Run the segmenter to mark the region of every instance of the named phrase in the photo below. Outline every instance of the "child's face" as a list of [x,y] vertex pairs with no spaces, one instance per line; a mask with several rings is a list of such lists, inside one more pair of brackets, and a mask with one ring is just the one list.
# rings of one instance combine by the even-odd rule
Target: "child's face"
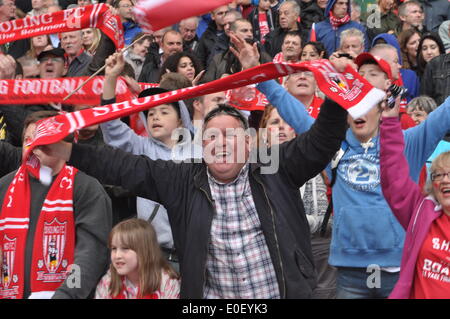
[[271,5],[271,4],[270,0],[260,0],[258,5],[260,10],[264,10],[265,11],[269,10],[269,9]]
[[111,248],[111,261],[113,266],[117,272],[121,276],[127,276],[130,280],[134,281],[135,278],[138,278],[138,258],[136,252],[122,244],[122,243],[116,234],[112,239]]
[[166,144],[171,144],[170,141],[173,130],[181,126],[181,122],[176,111],[172,105],[165,104],[152,108],[148,111],[147,124],[151,135],[155,138]]

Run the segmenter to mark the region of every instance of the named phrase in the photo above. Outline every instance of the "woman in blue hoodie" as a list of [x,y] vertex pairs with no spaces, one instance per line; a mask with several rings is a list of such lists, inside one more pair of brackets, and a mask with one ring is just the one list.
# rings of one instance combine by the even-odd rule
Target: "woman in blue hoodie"
[[[337,167],[337,177],[333,189],[334,221],[329,263],[338,268],[338,298],[386,298],[395,284],[400,263],[404,239],[404,231],[393,215],[383,195],[380,183],[378,121],[381,114],[375,109],[361,119],[351,120],[353,128],[348,129],[346,138],[341,147],[344,154]],[[425,122],[404,132],[406,144],[405,153],[410,166],[410,176],[417,182],[421,168],[450,127],[450,98],[425,120]],[[278,110],[282,118],[299,134],[306,131],[314,121],[308,114],[302,104],[274,81],[261,82],[257,87]],[[360,126],[370,126],[370,138],[364,138],[360,133]],[[363,64],[360,64],[360,73],[370,81],[372,71],[362,70]],[[385,89],[391,84],[387,79],[382,81]],[[371,281],[379,273],[380,286],[377,285],[377,280]],[[375,68],[369,63],[366,68]],[[351,287],[352,294],[346,287]],[[366,285],[370,282],[371,286]]]

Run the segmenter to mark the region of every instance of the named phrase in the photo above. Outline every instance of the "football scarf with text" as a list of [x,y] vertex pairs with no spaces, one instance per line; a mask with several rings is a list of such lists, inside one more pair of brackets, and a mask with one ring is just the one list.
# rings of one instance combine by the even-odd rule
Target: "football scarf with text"
[[170,103],[216,92],[233,89],[291,74],[303,70],[308,70],[314,73],[318,86],[323,93],[344,108],[354,118],[360,117],[367,113],[371,108],[379,103],[385,96],[385,92],[373,87],[367,80],[362,77],[348,64],[343,73],[337,72],[328,60],[318,60],[298,63],[268,63],[213,81],[194,87],[185,88],[169,92],[118,103],[112,104],[60,115],[38,121],[35,137],[24,154],[24,158],[28,158],[34,148],[40,145],[56,143],[75,131],[85,127],[101,123],[142,111],[158,105]]
[[[30,276],[30,282],[31,292],[48,291],[55,291],[64,281],[68,274],[68,267],[74,263],[75,231],[73,205],[73,196],[74,178],[78,169],[65,165],[55,179],[49,190],[42,207],[36,226]],[[28,230],[30,223],[30,209],[31,195],[29,174],[36,176],[36,172],[39,168],[39,162],[33,155],[28,162],[18,169],[5,195],[0,216],[0,245],[2,253],[2,270],[0,288],[0,299],[18,299],[23,298],[25,277],[25,254]]]

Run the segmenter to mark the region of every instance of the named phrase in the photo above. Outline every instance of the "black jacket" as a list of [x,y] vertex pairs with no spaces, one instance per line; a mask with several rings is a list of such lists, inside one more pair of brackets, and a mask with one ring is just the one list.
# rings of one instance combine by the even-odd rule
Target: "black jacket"
[[139,82],[148,83],[154,83],[159,82],[159,78],[161,62],[161,55],[159,52],[159,47],[156,43],[152,43],[146,56],[142,70],[138,79]]
[[[27,110],[27,106],[21,105],[16,105],[4,104],[0,106],[0,118],[3,114],[4,118],[3,119],[6,126],[6,140],[10,143],[15,146],[22,146],[22,139],[23,127],[24,121],[28,113]],[[0,126],[0,128],[3,124],[3,122]]]
[[196,49],[199,44],[199,39],[197,35],[195,35],[195,37],[191,40],[189,42],[185,41],[183,41],[183,52],[194,53]]
[[221,36],[217,36],[218,31],[216,26],[215,21],[211,21],[199,41],[198,45],[195,50],[196,55],[205,67],[209,64],[212,59],[216,54],[221,53],[229,49],[229,40],[224,31]]
[[[108,236],[111,230],[111,201],[97,180],[79,171],[75,177],[73,191],[73,211],[75,226],[76,245],[74,252],[74,264],[80,267],[79,287],[73,287],[73,281],[69,278],[56,289],[53,299],[84,299],[93,297],[97,284],[107,269],[109,257],[108,250]],[[29,227],[27,235],[26,246],[23,252],[25,257],[24,262],[24,298],[28,298],[31,292],[31,270],[34,241],[41,209],[50,187],[44,185],[38,180],[31,177],[29,181],[30,189],[30,198]],[[16,172],[13,172],[0,179],[0,203],[4,202],[6,193],[14,177]]]
[[[319,117],[309,131],[288,142],[276,147],[279,151],[279,169],[274,173],[261,174],[271,164],[263,164],[259,161],[249,167],[249,181],[254,201],[279,284],[281,298],[309,298],[315,285],[316,278],[311,250],[310,233],[302,202],[299,193],[299,187],[323,170],[336,152],[345,136],[347,112],[328,99],[322,107]],[[120,185],[139,196],[161,202],[167,209],[177,251],[180,260],[181,282],[181,298],[203,298],[203,290],[207,272],[206,263],[212,222],[215,211],[207,176],[207,166],[203,163],[175,163],[171,161],[152,160],[145,156],[139,156],[109,147],[93,147],[73,144],[72,155],[69,163],[105,183]]]
[[[215,80],[220,79],[223,74],[233,74],[241,71],[242,67],[239,61],[233,53],[229,49],[228,51],[215,55],[208,67],[203,79],[204,82],[207,82]],[[258,45],[258,47],[260,54],[260,63],[262,64],[272,62],[271,56],[267,53]]]
[[[274,30],[268,34],[267,34],[265,38],[266,40],[264,44],[264,48],[268,54],[274,57],[277,53],[281,52],[282,44],[284,40],[285,36],[289,31],[279,27]],[[302,28],[302,26],[297,22],[298,28],[297,33],[301,36],[302,44],[307,42],[308,35],[308,31]]]
[[[251,22],[252,26],[254,39],[256,39],[258,42],[262,40],[261,35],[259,23],[259,12],[257,7],[255,7],[249,15],[247,19]],[[273,8],[271,8],[271,9],[267,11],[266,15],[269,28],[270,31],[272,31],[279,26],[278,18],[278,12]]]
[[300,4],[301,10],[301,22],[302,28],[308,31],[308,33],[311,29],[313,23],[317,23],[322,21],[325,20],[324,9],[320,8],[317,4],[316,1],[312,1],[308,2],[300,1],[299,6]]
[[0,178],[17,169],[21,165],[22,148],[13,146],[7,142],[0,141]]
[[442,104],[446,98],[450,93],[450,54],[443,54],[434,58],[427,63],[424,74],[421,79],[421,85],[420,87],[421,95],[427,95],[433,98],[438,105]]

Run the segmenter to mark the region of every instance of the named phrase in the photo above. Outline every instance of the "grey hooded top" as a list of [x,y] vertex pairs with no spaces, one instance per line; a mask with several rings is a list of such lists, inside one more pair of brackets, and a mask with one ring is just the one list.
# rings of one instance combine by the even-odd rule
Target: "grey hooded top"
[[[101,125],[103,136],[105,143],[136,155],[145,155],[153,160],[171,160],[180,161],[192,158],[200,159],[202,157],[201,146],[191,143],[191,137],[190,133],[194,131],[187,108],[183,101],[179,101],[182,124],[186,130],[183,131],[183,141],[175,145],[172,149],[168,147],[160,141],[150,136],[148,137],[139,136],[126,124],[118,119],[103,123]],[[161,205],[158,210],[156,215],[152,221],[152,224],[156,232],[158,241],[161,246],[167,248],[173,248],[173,239],[166,209]],[[149,220],[155,207],[158,203],[138,197],[137,200],[137,208],[138,218]],[[142,113],[140,115],[147,130],[147,122]],[[111,103],[111,101],[105,101],[104,102]]]

